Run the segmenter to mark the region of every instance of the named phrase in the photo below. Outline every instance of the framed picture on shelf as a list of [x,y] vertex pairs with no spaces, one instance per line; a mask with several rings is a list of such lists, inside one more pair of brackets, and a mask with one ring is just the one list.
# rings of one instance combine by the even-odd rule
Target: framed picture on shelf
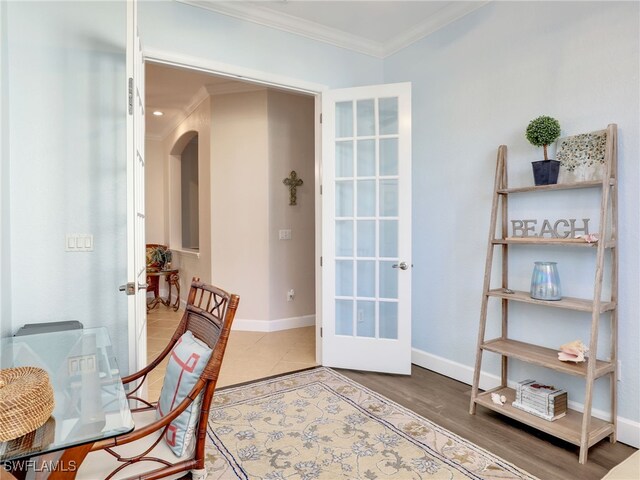
[[556,152],[556,158],[560,163],[560,169],[558,183],[573,183],[587,181],[602,180],[605,170],[606,130],[601,130],[593,132],[558,138]]

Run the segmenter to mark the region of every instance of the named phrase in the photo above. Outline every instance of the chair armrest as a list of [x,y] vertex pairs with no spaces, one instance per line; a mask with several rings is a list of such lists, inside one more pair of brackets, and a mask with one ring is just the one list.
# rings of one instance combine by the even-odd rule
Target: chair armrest
[[126,385],[127,384],[140,378],[143,377],[156,368],[159,363],[169,354],[173,347],[175,343],[174,341],[170,341],[163,351],[151,362],[140,370],[132,374],[122,378],[122,383]]
[[130,433],[113,438],[104,440],[97,442],[92,446],[91,451],[95,451],[120,446],[135,441],[165,427],[181,414],[191,404],[206,385],[206,381],[201,378],[196,383],[188,395],[172,410],[166,415],[152,423]]
[[[121,378],[124,385],[145,376],[155,368],[171,351],[180,337],[185,332],[185,318],[183,317],[168,344],[163,350],[151,363],[140,370],[128,376]],[[139,386],[135,389],[139,388]]]

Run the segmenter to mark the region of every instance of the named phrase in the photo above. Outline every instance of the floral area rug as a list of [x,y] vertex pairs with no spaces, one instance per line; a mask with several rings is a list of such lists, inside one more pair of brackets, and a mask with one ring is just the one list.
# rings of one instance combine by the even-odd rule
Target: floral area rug
[[209,422],[206,452],[208,479],[326,480],[353,479],[379,480],[386,479],[536,479],[524,471],[422,417],[328,368],[321,367],[243,386],[222,390],[214,395]]

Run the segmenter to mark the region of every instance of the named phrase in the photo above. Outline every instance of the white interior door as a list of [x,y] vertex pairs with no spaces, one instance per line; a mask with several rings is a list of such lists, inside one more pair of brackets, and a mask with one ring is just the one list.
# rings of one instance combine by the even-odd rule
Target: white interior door
[[145,248],[144,137],[144,62],[137,24],[137,1],[129,1],[127,16],[127,80],[128,102],[127,127],[127,180],[128,184],[127,195],[128,280],[127,286],[129,325],[129,358],[130,372],[135,372],[147,364],[146,337],[146,267]]
[[322,209],[323,213],[322,254],[323,258],[322,279],[322,363],[326,366],[404,374],[410,374],[411,362],[411,83],[403,83],[328,91],[322,95],[323,122],[322,127]]

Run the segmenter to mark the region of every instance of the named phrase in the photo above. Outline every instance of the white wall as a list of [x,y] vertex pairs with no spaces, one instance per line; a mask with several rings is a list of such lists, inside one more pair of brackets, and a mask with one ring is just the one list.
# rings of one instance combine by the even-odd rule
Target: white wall
[[[211,169],[211,102],[208,96],[197,107],[194,111],[163,140],[163,154],[165,163],[164,178],[164,225],[166,242],[173,251],[172,265],[180,269],[181,300],[186,300],[192,278],[197,277],[206,282],[211,282],[211,186],[209,180]],[[199,248],[198,252],[182,249],[181,198],[181,188],[180,184],[181,170],[180,155],[193,134],[189,132],[198,132],[199,217]],[[158,214],[155,212],[152,217],[157,218]]]
[[[210,149],[200,147],[201,164],[210,165],[210,176],[200,175],[200,186],[210,193],[210,206],[202,205],[210,214],[210,231],[201,230],[200,258],[176,250],[175,238],[181,227],[173,216],[163,221],[171,233],[169,242],[176,255],[175,266],[181,269],[182,287],[185,292],[193,275],[204,277],[203,272],[210,268],[212,282],[243,297],[236,321],[237,328],[265,330],[288,327],[313,320],[315,308],[314,253],[315,214],[314,209],[314,97],[291,94],[257,87],[251,91],[211,96],[164,141],[165,153],[174,149],[175,142],[187,131],[198,131],[200,136],[210,135]],[[168,210],[175,213],[180,207],[180,195],[178,189],[179,167],[169,154],[150,152],[148,179],[153,178],[155,183],[168,185],[163,191],[165,199],[157,198],[148,204],[148,231],[156,231],[163,204],[174,205]],[[282,182],[293,169],[307,182],[298,189],[298,205],[290,207],[288,190]],[[279,229],[291,229],[293,239],[285,241],[278,240]],[[169,159],[170,167],[164,170],[153,163],[156,157]],[[287,301],[286,294],[290,288],[297,292],[293,301]],[[209,249],[211,253],[210,265],[206,264],[203,255]],[[277,327],[266,322],[279,320]],[[160,178],[164,171],[168,172],[166,180]]]
[[237,313],[237,320],[269,320],[269,239],[268,235],[269,217],[269,165],[267,111],[267,93],[265,89],[252,92],[212,96],[211,143],[212,147],[211,174],[212,203],[211,207],[212,225],[211,241],[212,253],[211,261],[212,281],[226,290],[240,295],[241,300]]
[[[125,68],[125,4],[121,2],[7,2],[5,11],[10,19],[2,46],[7,56],[9,84],[1,94],[11,99],[9,132],[10,152],[3,151],[3,168],[11,171],[9,192],[11,260],[11,320],[13,331],[26,322],[79,320],[89,327],[103,325],[109,328],[122,371],[128,371],[126,296],[118,292],[118,286],[126,281],[126,223]],[[65,253],[65,233],[90,233],[94,235],[94,251],[87,253]]]
[[[269,166],[269,260],[270,320],[291,319],[315,314],[315,192],[314,171],[315,167],[314,132],[314,97],[295,95],[269,89],[268,96]],[[303,181],[303,185],[297,188],[297,205],[289,206],[289,190],[282,182],[293,169]],[[291,240],[279,240],[279,229],[291,229]],[[294,288],[295,296],[294,301],[287,301],[287,292]]]
[[[504,143],[509,147],[509,176],[511,185],[532,184],[529,162],[541,158],[542,151],[528,144],[523,134],[528,122],[542,113],[559,118],[564,136],[600,129],[611,123],[619,124],[620,274],[619,335],[622,378],[619,384],[619,415],[633,421],[640,420],[640,379],[638,303],[639,292],[638,219],[639,45],[638,2],[493,2],[385,60],[385,82],[413,81],[413,210],[414,214],[413,255],[413,344],[423,364],[438,365],[469,381],[474,360],[497,146]],[[511,254],[511,285],[527,291],[534,260],[558,260],[565,295],[592,297],[594,252],[550,248],[542,250],[521,248]],[[589,315],[513,305],[510,336],[553,348],[577,338],[588,339]],[[597,193],[584,191],[510,198],[511,218],[574,218],[576,213],[588,215],[596,225],[599,202]],[[513,381],[533,377],[569,389],[570,400],[583,402],[583,381],[517,363],[510,373]],[[599,380],[594,407],[608,411],[607,379]],[[496,358],[482,364],[488,373],[499,373]],[[600,345],[607,343],[607,328],[602,328]],[[497,321],[496,309],[490,310]]]

